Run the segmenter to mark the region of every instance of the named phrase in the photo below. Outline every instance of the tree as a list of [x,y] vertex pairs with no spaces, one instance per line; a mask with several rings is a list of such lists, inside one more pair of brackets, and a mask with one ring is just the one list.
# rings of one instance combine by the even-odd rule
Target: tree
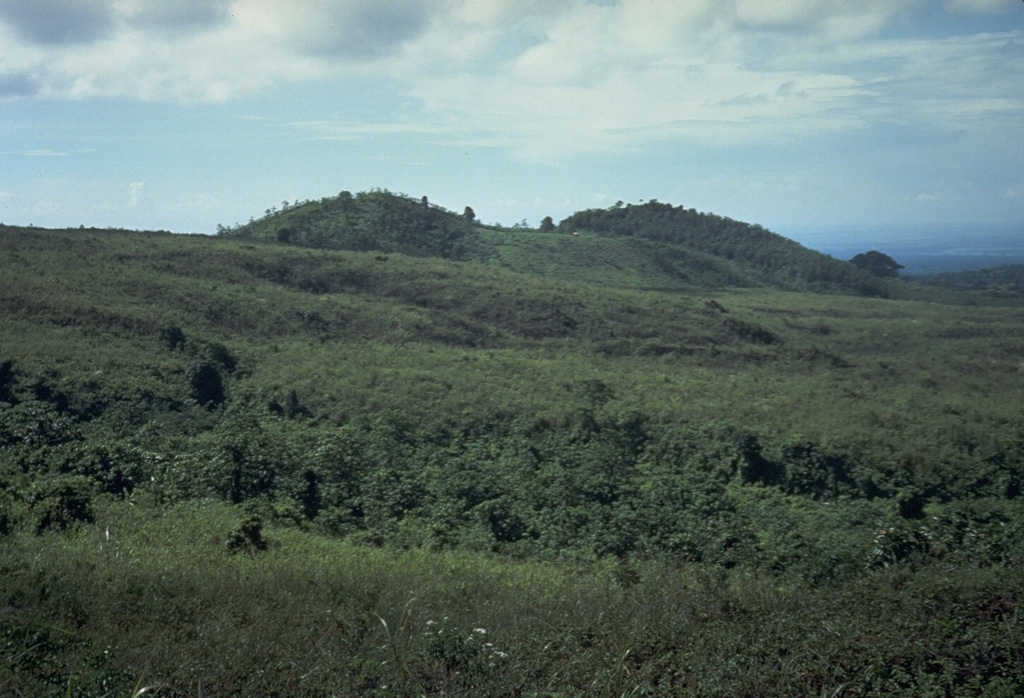
[[220,372],[213,363],[203,360],[195,360],[188,365],[186,372],[193,396],[200,405],[212,408],[221,404],[225,399],[224,388]]
[[540,232],[551,232],[555,230],[555,226],[553,220],[551,216],[547,216],[541,221],[540,228]]
[[6,361],[0,364],[0,402],[6,402],[12,404],[16,403],[12,390],[14,384],[15,374],[13,361]]
[[472,222],[476,219],[475,213],[470,206],[465,206],[465,210],[463,215],[465,219]]
[[905,268],[889,256],[876,250],[872,250],[865,253],[860,253],[851,259],[850,263],[876,276],[890,278],[897,278],[899,275],[899,270]]

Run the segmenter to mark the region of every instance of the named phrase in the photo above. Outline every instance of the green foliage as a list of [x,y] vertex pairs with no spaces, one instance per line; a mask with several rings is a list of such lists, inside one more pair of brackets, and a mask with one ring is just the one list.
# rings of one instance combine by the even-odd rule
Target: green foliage
[[[1024,686],[1021,629],[1008,609],[1020,599],[1024,545],[1019,306],[964,294],[956,304],[769,291],[765,275],[752,290],[687,295],[653,290],[698,258],[710,266],[687,282],[749,278],[737,262],[688,246],[669,267],[643,278],[637,272],[666,242],[583,230],[580,235],[480,230],[470,249],[492,266],[392,253],[321,251],[232,239],[117,232],[6,230],[0,236],[0,575],[1,692],[26,695],[128,695],[141,680],[175,694],[322,695],[570,694],[791,695],[997,694]],[[547,251],[573,247],[583,265],[537,266]],[[615,285],[583,283],[613,266],[617,253],[625,256]],[[690,217],[657,204],[629,216]],[[907,299],[919,287],[902,283],[886,287]],[[354,210],[358,196],[334,202]]]
[[225,398],[223,382],[219,371],[213,363],[200,360],[191,361],[186,370],[186,377],[189,383],[192,395],[199,404],[205,407],[215,407],[224,402]]
[[346,191],[337,196],[268,210],[263,218],[229,228],[218,226],[218,235],[324,249],[369,250],[481,262],[539,276],[605,285],[664,290],[690,290],[698,288],[765,287],[790,290],[853,293],[887,298],[897,291],[877,277],[894,275],[899,266],[871,265],[876,258],[858,256],[852,265],[805,248],[759,226],[658,202],[579,211],[555,226],[549,215],[535,231],[524,221],[508,229],[480,225],[470,206],[460,215],[416,198],[378,190],[353,195]]
[[561,232],[584,231],[604,236],[651,241],[728,261],[747,282],[738,285],[768,285],[780,289],[849,292],[880,296],[891,295],[887,287],[856,267],[811,250],[758,226],[653,200],[641,205],[614,206],[607,209],[592,209],[575,213],[557,225]]
[[[915,571],[903,564],[865,573],[838,586],[789,585],[744,571],[637,560],[579,565],[508,561],[485,555],[414,551],[396,553],[359,547],[293,530],[273,529],[274,544],[258,555],[229,555],[221,533],[239,519],[235,508],[211,504],[182,504],[157,511],[121,503],[98,508],[97,523],[65,534],[23,535],[7,541],[1,550],[0,682],[10,695],[128,695],[142,684],[169,695],[454,695],[731,695],[940,695],[953,696],[1002,695],[1024,687],[1024,628],[1018,615],[1024,592],[1017,571],[925,566]],[[752,491],[748,506],[764,509],[766,491]]]
[[11,391],[14,380],[14,369],[12,361],[5,361],[0,364],[0,401],[10,403],[14,402],[15,399]]
[[92,482],[84,476],[61,476],[52,478],[35,480],[27,499],[27,514],[31,521],[30,527],[39,533],[52,530],[64,530],[78,523],[89,522],[93,520],[92,500],[94,495]]
[[959,290],[973,290],[985,293],[990,303],[1002,299],[1013,301],[1019,299],[1024,288],[1024,265],[1002,265],[986,269],[934,274],[918,277],[919,282]]
[[905,268],[889,256],[876,250],[872,250],[865,253],[861,253],[857,255],[850,260],[851,264],[878,277],[887,278],[897,278],[899,275],[899,269]]
[[375,190],[354,195],[344,191],[338,196],[288,207],[279,212],[269,210],[266,216],[243,226],[219,229],[219,234],[228,237],[274,241],[286,244],[323,249],[373,250],[449,258],[460,256],[462,240],[473,231],[475,216],[468,206],[462,216],[430,204],[426,200]]
[[230,553],[247,552],[254,552],[266,550],[267,543],[262,534],[263,528],[263,523],[260,517],[254,514],[249,514],[229,531],[226,538],[226,548]]

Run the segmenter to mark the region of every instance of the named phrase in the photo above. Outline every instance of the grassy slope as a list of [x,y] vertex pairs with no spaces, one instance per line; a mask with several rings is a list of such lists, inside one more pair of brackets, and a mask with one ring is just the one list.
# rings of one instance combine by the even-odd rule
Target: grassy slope
[[[904,570],[889,570],[845,588],[789,588],[773,580],[694,565],[606,562],[589,566],[505,561],[458,553],[398,552],[360,548],[287,529],[271,529],[269,550],[256,556],[227,554],[221,534],[238,518],[227,506],[187,504],[154,511],[124,507],[101,512],[97,524],[70,533],[8,540],[0,552],[6,608],[0,620],[3,637],[0,690],[10,696],[131,696],[137,686],[161,696],[385,696],[518,695],[544,697],[567,695],[782,696],[1013,695],[1022,682],[1024,627],[1016,610],[1024,600],[1024,591],[1013,571],[986,570],[911,576]],[[16,623],[24,607],[35,607],[46,620],[33,627]]]
[[[1019,418],[1021,309],[746,290],[685,296],[545,280],[481,266],[390,254],[314,251],[224,239],[153,234],[4,229],[0,234],[0,362],[13,361],[21,387],[37,383],[66,396],[73,411],[96,416],[81,429],[157,449],[247,409],[265,415],[268,400],[284,402],[291,391],[312,415],[308,428],[346,423],[389,408],[402,410],[421,426],[446,423],[468,427],[501,414],[557,423],[574,410],[580,383],[602,381],[616,396],[597,415],[606,421],[641,410],[659,434],[719,423],[763,434],[770,449],[804,441],[856,451],[881,470],[909,468],[921,478],[955,478],[1022,439]],[[228,556],[222,541],[241,513],[221,504],[180,503],[164,510],[143,490],[132,505],[98,499],[95,523],[69,533],[10,534],[0,556],[3,651],[13,673],[0,673],[0,692],[29,695],[127,695],[133,681],[167,682],[169,695],[283,692],[288,695],[371,692],[557,695],[563,693],[778,694],[895,695],[939,690],[969,696],[1024,687],[1021,620],[1010,611],[1022,591],[1011,571],[944,568],[915,574],[901,568],[823,591],[709,567],[650,561],[572,565],[498,562],[490,557],[459,553],[401,555],[350,546],[289,528],[270,528],[271,549],[263,556]],[[770,539],[773,525],[851,525],[830,505],[777,497],[767,488],[745,487],[731,491],[739,512],[764,525],[756,534]],[[188,364],[218,344],[235,356],[225,411],[205,411],[189,401]],[[484,627],[510,662],[490,668],[492,658],[467,644],[474,627]],[[450,645],[424,633],[447,615],[452,626]],[[866,502],[858,530],[868,530],[886,502]],[[188,346],[170,349],[166,330],[181,328]],[[788,511],[781,524],[756,512]],[[608,259],[598,244],[585,258]]]
[[[258,391],[296,389],[323,417],[340,421],[366,405],[403,405],[431,413],[475,411],[480,404],[537,410],[558,401],[571,377],[598,377],[612,385],[624,407],[642,403],[663,409],[697,410],[680,392],[699,398],[701,412],[778,420],[787,428],[816,429],[815,421],[842,424],[850,414],[875,411],[892,401],[925,405],[1013,395],[1018,388],[1015,341],[1021,310],[763,292],[719,294],[713,298],[609,289],[534,279],[476,265],[392,255],[385,262],[368,253],[320,252],[211,238],[151,234],[8,231],[0,239],[4,263],[0,303],[5,318],[5,358],[117,393],[129,378],[155,390],[166,375],[180,369],[181,358],[160,348],[162,330],[179,326],[190,340],[224,343],[249,369],[239,382]],[[792,376],[814,389],[817,399],[778,387]],[[721,394],[716,385],[724,376],[737,384],[730,396]],[[398,386],[407,386],[423,400],[407,401]],[[792,410],[810,420],[801,425]]]
[[101,410],[135,395],[153,406],[188,403],[186,369],[192,355],[168,349],[161,333],[176,326],[199,348],[223,344],[240,362],[226,387],[237,399],[284,400],[293,391],[319,421],[337,424],[384,408],[400,408],[421,421],[472,422],[487,414],[559,415],[572,408],[571,395],[581,380],[601,380],[612,388],[616,398],[606,409],[626,414],[635,408],[670,423],[717,420],[783,434],[800,433],[828,441],[852,443],[867,438],[903,453],[921,449],[925,456],[946,447],[926,437],[926,431],[961,433],[971,444],[990,440],[995,426],[1013,421],[1020,387],[1017,347],[1022,310],[765,292],[719,294],[714,298],[607,289],[533,279],[475,265],[393,255],[384,263],[371,254],[301,250],[210,238],[161,235],[7,231],[1,238],[0,310],[3,314],[3,357],[27,376],[47,377],[86,409]]
[[576,236],[524,231],[484,231],[480,233],[483,241],[495,250],[488,263],[518,272],[544,277],[611,287],[669,291],[690,291],[760,285],[760,279],[722,259],[676,246],[657,244],[642,240],[603,237],[586,234]]
[[985,291],[989,297],[1019,299],[1024,288],[1024,265],[1005,265],[981,270],[939,273],[918,277],[923,283],[956,289],[969,289]]
[[560,222],[557,231],[542,233],[527,229],[492,228],[419,200],[381,190],[294,204],[243,225],[220,230],[221,235],[324,249],[374,250],[475,261],[556,280],[595,283],[603,286],[670,291],[754,287],[804,291],[808,290],[890,296],[889,285],[847,264],[809,249],[755,225],[659,203],[581,211]]

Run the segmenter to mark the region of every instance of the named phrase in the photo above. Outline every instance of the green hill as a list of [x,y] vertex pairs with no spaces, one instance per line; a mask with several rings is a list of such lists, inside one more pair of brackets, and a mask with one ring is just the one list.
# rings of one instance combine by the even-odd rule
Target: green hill
[[756,285],[744,270],[716,256],[693,251],[681,246],[667,245],[640,240],[583,235],[567,235],[518,230],[513,232],[482,230],[478,235],[488,255],[479,255],[480,260],[491,265],[537,276],[612,287],[687,292],[709,289],[750,287]]
[[479,224],[471,214],[457,214],[428,203],[426,197],[418,200],[384,191],[373,191],[354,195],[343,191],[339,196],[287,206],[282,211],[268,210],[264,217],[241,226],[220,229],[221,235],[324,249],[373,250],[477,262],[552,279],[585,282],[624,288],[687,291],[741,287],[890,296],[892,286],[852,265],[806,248],[758,226],[656,202],[577,212],[548,231],[489,227]]
[[375,190],[354,195],[344,190],[338,196],[284,206],[281,211],[269,208],[264,216],[247,224],[230,228],[218,227],[218,233],[226,236],[271,241],[320,249],[372,250],[457,259],[465,254],[463,246],[476,230],[473,220],[428,203],[426,197],[416,200],[385,191]]
[[[0,692],[15,695],[230,695],[834,695],[1012,695],[1024,688],[1021,566],[1024,562],[1019,340],[1024,310],[980,303],[987,297],[949,291],[956,304],[786,291],[786,267],[736,261],[707,241],[667,242],[601,228],[604,212],[567,234],[487,229],[419,202],[404,201],[408,217],[436,233],[425,246],[397,223],[356,250],[298,247],[322,204],[305,204],[221,236],[0,227]],[[288,245],[269,232],[274,223],[289,222]],[[790,247],[756,232],[764,246]],[[907,296],[917,285],[889,286]]]
[[[1019,308],[975,307],[764,291],[695,296],[572,283],[449,260],[372,252],[322,251],[214,237],[84,230],[56,231],[0,228],[3,397],[8,463],[36,458],[42,471],[60,475],[95,437],[110,445],[188,458],[231,439],[242,417],[255,429],[319,440],[322,429],[357,428],[361,440],[382,415],[400,416],[414,451],[496,432],[510,449],[524,439],[550,443],[541,463],[567,462],[587,452],[591,431],[624,435],[637,418],[645,435],[625,459],[631,479],[641,453],[652,454],[682,433],[704,442],[733,476],[771,483],[810,496],[952,501],[975,491],[961,473],[981,469],[988,497],[1013,491],[1016,432],[999,425],[1012,422],[1012,398]],[[787,452],[796,439],[844,473],[799,486]],[[195,480],[193,466],[180,465],[178,489],[198,495],[222,490]],[[543,552],[550,544],[525,537],[516,543]],[[577,530],[564,545],[586,547]],[[292,496],[268,482],[267,496]],[[369,531],[377,525],[362,519],[355,530]]]
[[[574,214],[559,224],[559,231],[579,234],[588,232],[603,236],[629,240],[633,245],[643,240],[672,250],[681,248],[704,258],[725,261],[746,277],[743,285],[764,286],[788,290],[859,293],[866,295],[888,296],[891,292],[886,284],[852,265],[812,250],[756,225],[655,201],[639,205],[617,205],[607,209],[591,209]],[[687,266],[701,270],[700,261]]]
[[958,290],[968,290],[980,292],[991,298],[1020,299],[1024,290],[1024,265],[1002,265],[986,269],[933,274],[917,277],[922,283]]

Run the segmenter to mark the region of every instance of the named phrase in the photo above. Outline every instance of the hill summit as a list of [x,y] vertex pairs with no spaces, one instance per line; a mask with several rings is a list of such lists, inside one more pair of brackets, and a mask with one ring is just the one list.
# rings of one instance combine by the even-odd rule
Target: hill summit
[[560,280],[629,288],[675,291],[745,287],[882,296],[890,296],[888,284],[856,266],[815,251],[757,225],[652,200],[641,204],[616,204],[610,208],[578,211],[556,225],[548,217],[540,228],[489,226],[478,221],[469,206],[460,214],[430,203],[426,196],[419,199],[382,190],[354,194],[343,190],[338,196],[284,206],[246,224],[217,229],[220,235],[314,248],[375,251],[476,262]]

